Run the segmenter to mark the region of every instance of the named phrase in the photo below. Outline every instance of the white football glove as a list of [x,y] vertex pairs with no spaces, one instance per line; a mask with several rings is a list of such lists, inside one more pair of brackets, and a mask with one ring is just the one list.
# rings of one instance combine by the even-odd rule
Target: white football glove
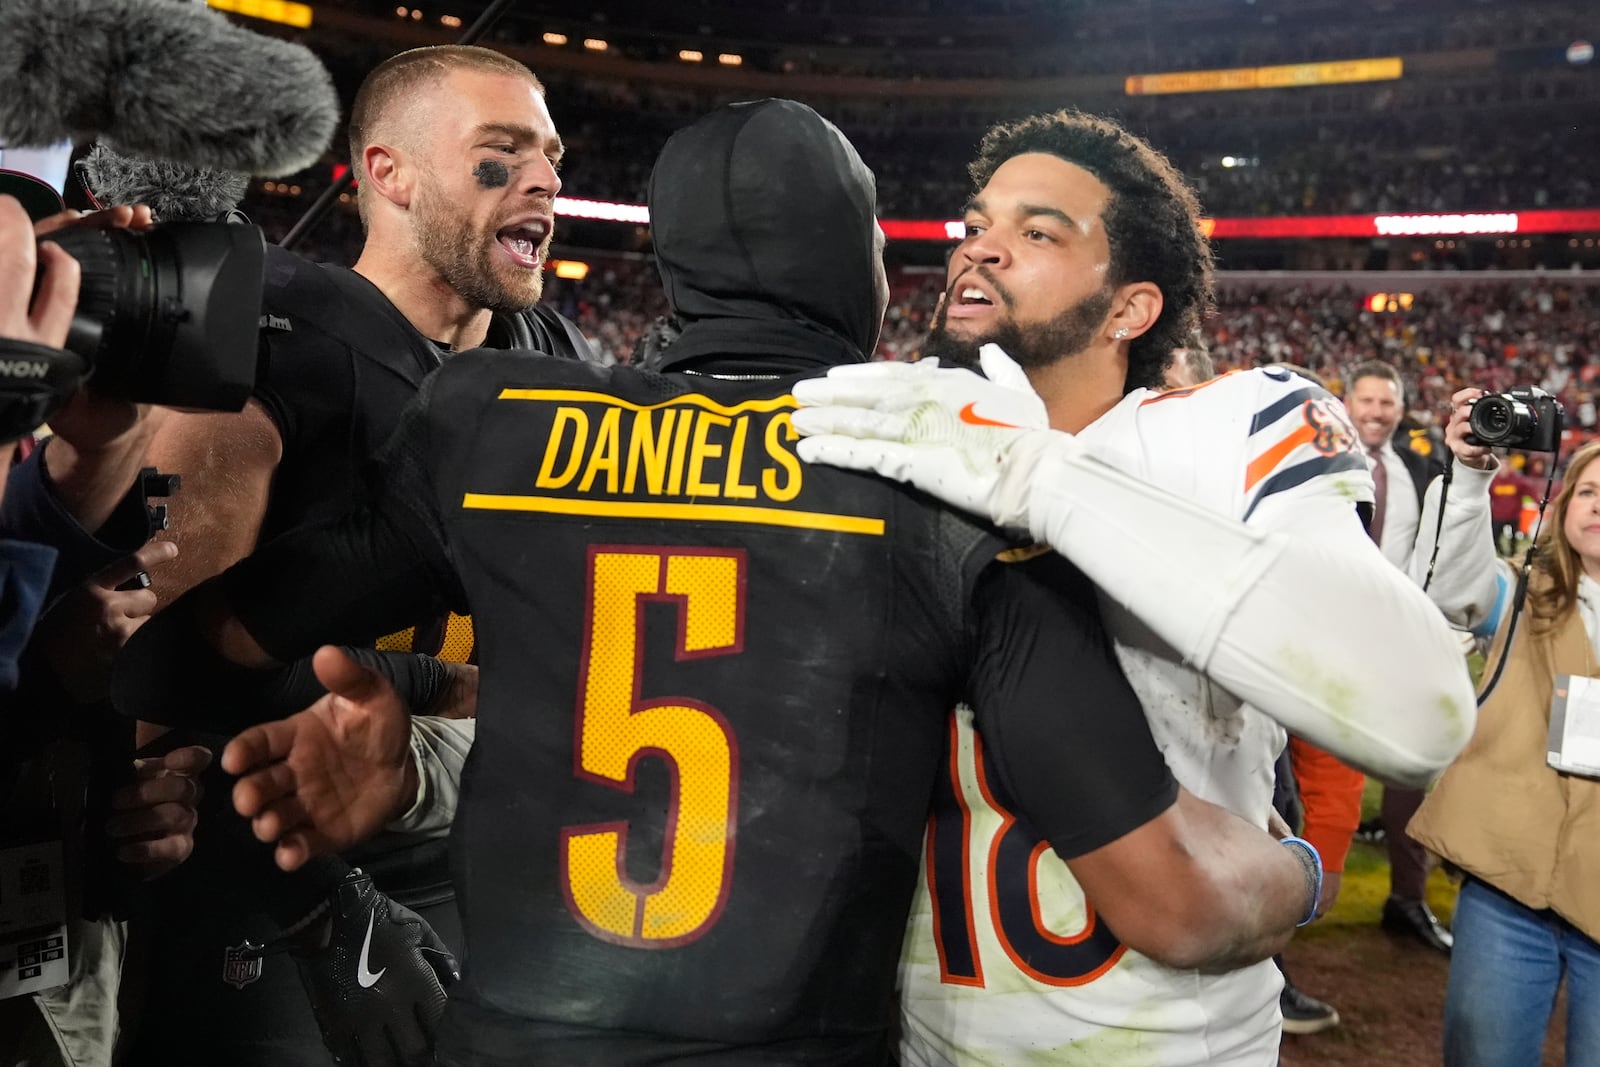
[[801,407],[793,416],[793,426],[804,437],[797,449],[805,461],[879,474],[912,485],[952,505],[1003,526],[1027,528],[1027,477],[1049,439],[1068,436],[1049,432],[1047,410],[1022,370],[998,345],[986,344],[980,350],[980,363],[987,379],[965,369],[940,367],[932,358],[913,363],[884,362],[833,367],[826,377],[797,382],[793,392]]

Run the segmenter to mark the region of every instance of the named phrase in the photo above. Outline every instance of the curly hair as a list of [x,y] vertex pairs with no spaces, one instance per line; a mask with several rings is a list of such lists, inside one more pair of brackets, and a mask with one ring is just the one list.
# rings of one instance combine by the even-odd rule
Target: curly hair
[[968,167],[975,189],[982,189],[1001,165],[1017,155],[1043,152],[1085,169],[1106,185],[1111,194],[1103,219],[1110,247],[1110,283],[1115,286],[1137,281],[1153,282],[1162,292],[1164,307],[1154,326],[1131,343],[1125,392],[1142,387],[1159,388],[1175,348],[1184,347],[1214,305],[1212,250],[1200,227],[1200,208],[1194,191],[1160,151],[1114,122],[1070,108],[992,127],[982,140],[978,156]]

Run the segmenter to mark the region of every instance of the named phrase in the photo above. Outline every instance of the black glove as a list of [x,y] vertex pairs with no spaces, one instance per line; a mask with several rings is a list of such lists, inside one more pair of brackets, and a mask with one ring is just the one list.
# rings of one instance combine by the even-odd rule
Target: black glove
[[435,1031],[446,1004],[445,987],[459,978],[458,963],[422,917],[378,892],[370,877],[357,868],[350,871],[329,898],[327,909],[303,930],[269,948],[287,948],[295,961],[326,1045],[340,1067],[409,1067],[431,1063]]

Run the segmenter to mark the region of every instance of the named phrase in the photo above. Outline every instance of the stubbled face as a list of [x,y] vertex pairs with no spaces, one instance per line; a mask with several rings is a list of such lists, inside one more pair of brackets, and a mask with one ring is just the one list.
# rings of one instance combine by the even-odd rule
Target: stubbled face
[[427,127],[418,182],[411,204],[412,231],[418,256],[471,305],[497,311],[516,311],[536,303],[542,292],[543,272],[553,233],[553,202],[562,185],[556,173],[563,149],[543,97],[530,80],[507,74],[454,71],[436,88],[434,105],[418,114]]
[[1404,413],[1399,386],[1387,378],[1372,376],[1357,379],[1352,385],[1346,400],[1346,407],[1355,425],[1363,446],[1369,449],[1378,447],[1391,439]]
[[1600,574],[1600,462],[1590,462],[1581,470],[1569,501],[1563,522],[1563,532],[1568,542],[1580,557],[1584,570],[1592,576]]
[[1101,217],[1111,197],[1108,187],[1086,170],[1049,154],[1027,153],[1005,161],[971,201],[965,214],[966,236],[952,255],[947,273],[947,290],[923,352],[957,362],[974,362],[978,346],[997,342],[1024,368],[1046,366],[1085,350],[1111,310],[1110,247]]

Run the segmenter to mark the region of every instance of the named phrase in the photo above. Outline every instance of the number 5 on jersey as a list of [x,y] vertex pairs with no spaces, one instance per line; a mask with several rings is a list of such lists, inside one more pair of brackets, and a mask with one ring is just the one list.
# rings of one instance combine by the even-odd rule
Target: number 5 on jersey
[[628,824],[622,821],[565,827],[560,845],[563,887],[569,909],[590,934],[610,942],[642,948],[668,948],[691,942],[709,930],[722,910],[731,880],[737,798],[737,742],[725,717],[711,705],[683,696],[646,699],[640,695],[644,606],[648,601],[675,604],[678,614],[678,661],[742,652],[746,563],[744,551],[646,546],[593,546],[588,557],[586,618],[575,729],[575,774],[583,780],[632,794],[637,761],[650,756],[667,762],[673,781],[659,875],[654,884],[640,885],[625,875]]

